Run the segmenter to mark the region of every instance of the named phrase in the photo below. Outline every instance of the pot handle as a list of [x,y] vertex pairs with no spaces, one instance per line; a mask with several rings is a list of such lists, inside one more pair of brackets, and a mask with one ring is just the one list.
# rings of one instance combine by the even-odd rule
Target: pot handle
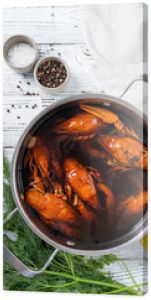
[[[4,259],[8,261],[19,273],[26,277],[33,277],[42,273],[47,268],[54,258],[58,252],[60,250],[56,249],[54,251],[46,261],[42,267],[38,270],[35,270],[28,267],[19,259],[4,245],[3,248],[3,255]],[[8,215],[9,216],[5,219],[4,224],[9,220],[11,219],[14,214],[18,211],[18,208],[16,208]]]
[[125,96],[125,95],[130,88],[135,82],[139,81],[143,81],[147,83],[148,83],[148,74],[143,74],[143,75],[139,77],[134,79],[125,89],[120,96],[120,98],[124,98],[122,97]]

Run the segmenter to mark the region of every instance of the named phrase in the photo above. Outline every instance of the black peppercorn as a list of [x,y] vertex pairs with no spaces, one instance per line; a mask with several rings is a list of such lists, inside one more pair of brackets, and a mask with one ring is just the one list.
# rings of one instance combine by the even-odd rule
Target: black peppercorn
[[40,83],[44,86],[48,88],[55,88],[61,85],[65,80],[67,76],[67,72],[65,66],[60,62],[56,60],[53,60],[49,59],[51,60],[46,61],[40,65],[37,71],[37,77]]

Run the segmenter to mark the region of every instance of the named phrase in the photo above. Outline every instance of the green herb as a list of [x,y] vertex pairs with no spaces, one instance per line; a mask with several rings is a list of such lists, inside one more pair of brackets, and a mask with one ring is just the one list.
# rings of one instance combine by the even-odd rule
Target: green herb
[[[33,278],[28,278],[21,275],[9,264],[5,261],[4,266],[4,289],[8,290],[23,291],[35,291],[58,292],[73,292],[101,294],[118,294],[139,295],[143,295],[143,289],[140,290],[141,285],[143,287],[148,283],[144,283],[139,285],[134,281],[134,286],[126,286],[114,280],[109,272],[104,272],[103,268],[107,265],[115,263],[120,263],[121,259],[112,254],[102,256],[97,259],[84,257],[84,256],[71,255],[64,252],[60,251],[45,272],[42,274]],[[4,226],[5,231],[12,231],[16,233],[18,237],[18,241],[12,241],[4,234],[4,242],[12,252],[28,266],[34,269],[40,268],[53,251],[54,249],[43,241],[36,235],[29,228],[17,212]],[[4,159],[4,207],[4,218],[6,218],[8,214],[15,207],[10,185],[10,174],[8,161]]]

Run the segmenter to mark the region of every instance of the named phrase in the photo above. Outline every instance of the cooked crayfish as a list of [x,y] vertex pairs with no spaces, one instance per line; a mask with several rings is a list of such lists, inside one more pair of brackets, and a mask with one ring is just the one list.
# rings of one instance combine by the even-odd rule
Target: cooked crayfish
[[45,144],[41,138],[37,138],[36,144],[32,150],[33,158],[40,172],[42,177],[48,177],[50,175],[49,164],[49,153],[48,149]]
[[147,191],[140,191],[142,192],[138,192],[136,195],[132,195],[130,196],[125,200],[120,203],[118,207],[119,212],[124,213],[124,215],[133,215],[143,213],[144,208],[147,206],[148,199],[148,195]]
[[63,178],[63,172],[59,158],[57,154],[57,153],[56,149],[52,146],[49,146],[49,158],[50,166],[51,174],[51,178],[53,177],[57,177],[58,180],[62,182]]
[[24,163],[24,167],[26,167],[28,162],[29,162],[29,167],[31,170],[34,163],[36,165],[38,170],[43,178],[46,177],[48,177],[50,175],[49,162],[49,153],[48,149],[43,141],[41,137],[34,137],[35,139],[35,141],[32,148],[31,146],[30,149],[26,155],[25,158]]
[[55,150],[52,146],[47,147],[42,138],[38,137],[37,136],[34,146],[30,150],[25,160],[25,167],[27,164],[29,160],[30,175],[31,174],[33,178],[32,186],[35,182],[38,189],[38,184],[41,191],[42,190],[41,181],[43,184],[44,182],[47,187],[49,186],[49,191],[51,188],[55,189],[56,193],[61,189],[61,185],[60,182],[62,182],[63,178],[63,173],[59,159]]
[[[128,168],[142,168],[146,170],[147,168],[147,150],[143,144],[138,140],[132,137],[119,136],[107,135],[101,135],[97,138],[97,142],[104,148],[106,152],[109,156],[107,161],[109,165],[121,168],[121,169],[125,167]],[[103,154],[105,159],[105,154]]]
[[[106,198],[106,206],[108,210],[112,209],[114,202],[114,197],[112,192],[110,189],[103,181],[100,177],[100,173],[96,171],[92,168],[87,169],[76,160],[77,159],[71,158],[67,158],[64,163],[64,168],[66,176],[67,185],[71,197],[71,188],[78,196],[78,197],[82,199],[87,204],[95,209],[97,209],[101,206],[101,202],[99,201],[97,189],[101,192],[105,194]],[[93,179],[94,176],[97,180],[96,186]],[[77,201],[78,203],[78,198]]]
[[61,232],[67,236],[70,237],[76,238],[80,238],[81,232],[81,219],[80,217],[74,208],[66,201],[60,196],[53,193],[49,193],[43,194],[38,191],[34,189],[29,189],[25,194],[25,199],[30,206],[35,210],[36,210],[42,219],[45,223],[50,225],[53,228]]
[[73,138],[78,140],[83,139],[87,139],[93,137],[98,129],[101,128],[102,123],[101,120],[100,120],[91,114],[83,112],[83,113],[76,115],[57,125],[55,130],[57,134],[61,134],[72,135]]
[[66,176],[67,183],[69,184],[82,200],[85,201],[91,206],[95,208],[98,208],[99,206],[99,201],[97,195],[97,193],[92,177],[85,167],[80,164],[76,159],[72,158],[67,158],[64,163],[64,168]]
[[121,133],[122,134],[129,135],[138,138],[138,136],[135,131],[131,128],[126,127],[122,122],[119,117],[115,113],[108,109],[102,108],[97,107],[85,104],[81,104],[80,107],[81,109],[90,114],[91,114],[101,120],[103,124],[113,125],[117,131]]
[[[90,223],[90,222],[94,224],[96,223],[97,224],[98,222],[96,214],[89,208],[91,207],[86,206],[86,202],[82,201],[77,195],[76,193],[75,196],[73,204],[75,208],[80,214],[85,221]],[[76,201],[75,199],[76,197]]]
[[103,182],[98,182],[97,185],[98,190],[103,193],[104,193],[104,194],[106,197],[106,209],[109,214],[114,211],[112,211],[115,207],[115,199],[113,193],[109,187]]
[[36,165],[32,165],[31,167],[30,165],[31,180],[29,185],[42,193],[45,193],[45,189],[43,183],[43,179],[39,177],[38,173],[38,169]]

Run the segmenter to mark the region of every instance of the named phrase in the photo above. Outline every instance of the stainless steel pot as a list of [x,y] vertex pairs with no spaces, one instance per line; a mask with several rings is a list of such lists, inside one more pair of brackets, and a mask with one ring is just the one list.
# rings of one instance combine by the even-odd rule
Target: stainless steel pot
[[[17,207],[10,215],[6,221],[15,213],[19,211],[24,220],[31,229],[43,240],[56,249],[41,269],[37,271],[30,269],[21,262],[17,257],[12,254],[8,248],[4,246],[4,257],[23,275],[32,277],[44,271],[59,250],[60,250],[79,255],[96,256],[108,253],[132,242],[142,237],[147,228],[147,212],[138,223],[134,226],[131,231],[115,239],[104,243],[94,245],[94,244],[87,246],[88,245],[81,246],[63,238],[58,241],[48,227],[35,217],[28,207],[24,203],[21,196],[22,194],[21,177],[20,162],[25,148],[37,126],[39,127],[42,122],[56,112],[62,108],[67,108],[69,104],[73,105],[78,102],[88,102],[93,100],[93,102],[100,102],[107,106],[111,106],[114,108],[119,107],[132,118],[135,118],[136,126],[141,124],[143,130],[143,126],[145,122],[147,129],[147,118],[140,113],[136,108],[119,98],[104,94],[97,95],[91,94],[93,95],[81,96],[81,95],[74,97],[66,98],[56,102],[36,116],[23,133],[20,139],[15,152],[12,167],[12,189],[15,202]],[[126,93],[129,87],[137,80],[143,80],[140,78],[133,81],[125,91],[122,96]],[[143,131],[142,132],[142,138],[143,136]]]

